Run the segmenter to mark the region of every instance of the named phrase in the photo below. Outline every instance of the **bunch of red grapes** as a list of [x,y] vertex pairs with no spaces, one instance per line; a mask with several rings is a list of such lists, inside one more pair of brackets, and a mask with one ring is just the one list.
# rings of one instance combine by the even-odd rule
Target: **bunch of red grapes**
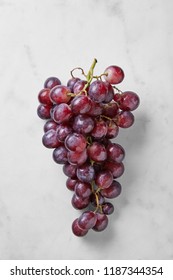
[[[62,85],[59,79],[55,77],[51,77],[46,80],[44,84],[44,88],[39,92],[38,97],[40,104],[37,109],[37,113],[40,118],[46,120],[42,142],[45,147],[53,149],[53,160],[57,163],[63,165],[63,172],[68,178],[66,182],[67,188],[74,192],[72,198],[72,204],[75,209],[86,209],[79,217],[72,222],[72,231],[77,236],[82,236],[86,235],[89,229],[99,232],[104,230],[108,224],[108,215],[112,214],[114,210],[113,204],[106,200],[115,198],[121,194],[121,184],[116,180],[123,174],[124,170],[123,160],[125,155],[125,151],[121,145],[111,142],[118,134],[119,128],[129,128],[134,122],[134,115],[130,112],[137,108],[139,104],[139,98],[137,94],[131,91],[121,92],[115,85],[120,83],[124,78],[124,72],[119,66],[110,66],[99,76],[94,76],[93,71],[97,61],[95,58],[87,75],[82,68],[76,68],[71,71],[71,77],[66,85]],[[73,72],[77,69],[81,69],[84,79],[74,77]]]

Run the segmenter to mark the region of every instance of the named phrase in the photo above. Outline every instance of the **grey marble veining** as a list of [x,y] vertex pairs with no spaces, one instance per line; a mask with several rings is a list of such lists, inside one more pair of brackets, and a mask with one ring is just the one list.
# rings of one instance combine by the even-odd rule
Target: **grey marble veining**
[[[100,0],[90,1],[69,0],[21,1],[2,0],[0,4],[0,61],[1,99],[0,120],[1,125],[0,142],[0,259],[173,259],[173,199],[172,176],[173,129],[172,122],[173,117],[172,48],[173,39],[172,20],[172,1],[152,0],[139,1],[135,0]],[[91,232],[84,238],[77,238],[71,234],[71,223],[80,213],[71,206],[71,194],[65,187],[66,179],[61,166],[57,166],[52,159],[52,152],[42,146],[41,139],[43,122],[36,116],[37,95],[47,77],[54,75],[59,77],[64,83],[69,78],[71,69],[78,66],[88,69],[94,57],[98,59],[95,72],[100,74],[108,65],[116,64],[122,67],[126,74],[125,79],[119,87],[123,90],[132,90],[137,92],[141,99],[140,107],[134,112],[135,124],[127,130],[121,130],[116,140],[126,149],[125,172],[120,181],[123,187],[123,193],[114,201],[115,211],[110,218],[109,227],[106,231],[99,234]]]

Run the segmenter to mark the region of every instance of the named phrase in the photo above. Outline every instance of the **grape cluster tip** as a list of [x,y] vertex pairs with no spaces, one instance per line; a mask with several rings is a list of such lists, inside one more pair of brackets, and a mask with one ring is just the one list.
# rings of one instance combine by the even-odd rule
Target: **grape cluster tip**
[[[106,68],[104,72],[98,76],[94,75],[94,69],[97,62],[95,58],[87,74],[80,67],[74,68],[71,72],[71,77],[65,86],[57,77],[49,77],[45,82],[43,88],[38,95],[39,105],[37,109],[38,116],[45,121],[42,142],[45,147],[53,150],[52,156],[55,163],[63,165],[63,172],[67,176],[66,187],[73,192],[71,203],[75,209],[84,210],[84,212],[72,222],[72,232],[77,236],[85,236],[90,229],[99,232],[107,228],[108,224],[108,216],[114,212],[114,206],[109,200],[119,196],[122,189],[121,185],[117,180],[124,172],[124,167],[123,160],[125,156],[124,148],[119,144],[112,141],[119,134],[119,128],[128,128],[132,126],[134,122],[134,116],[132,112],[138,107],[140,102],[139,97],[135,92],[129,91],[122,92],[116,85],[120,83],[124,80],[124,71],[118,66],[112,65]],[[75,69],[82,70],[83,79],[74,76]]]

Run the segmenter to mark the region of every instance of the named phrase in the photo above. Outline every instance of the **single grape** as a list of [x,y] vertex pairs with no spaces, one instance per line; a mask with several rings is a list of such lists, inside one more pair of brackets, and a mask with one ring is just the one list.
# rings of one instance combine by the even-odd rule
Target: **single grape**
[[108,188],[111,185],[113,181],[113,177],[112,173],[108,170],[103,170],[96,174],[95,182],[98,187],[102,189]]
[[95,172],[93,166],[87,163],[86,163],[81,166],[77,168],[77,176],[80,181],[88,183],[91,183],[95,176]]
[[75,190],[75,186],[78,181],[77,179],[68,178],[66,181],[66,186],[70,191],[74,191]]
[[106,75],[104,76],[106,81],[110,83],[111,84],[116,84],[121,83],[124,78],[124,73],[122,69],[118,66],[113,65],[108,67],[107,67],[104,72]]
[[49,96],[50,92],[50,89],[43,89],[39,92],[38,97],[38,99],[41,104],[43,104],[52,105],[52,101],[51,101]]
[[108,202],[104,203],[102,206],[102,210],[103,214],[109,215],[113,213],[114,211],[114,207],[112,203]]
[[98,232],[103,231],[108,225],[108,218],[105,214],[97,213],[96,212],[96,216],[97,218],[96,223],[94,227],[92,229]]
[[81,96],[77,96],[72,100],[71,104],[71,108],[73,113],[78,115],[79,114],[85,114],[89,112],[91,108],[91,100],[85,95],[79,95]]
[[71,90],[69,91],[73,93],[74,92],[73,88],[74,90],[74,86],[77,81],[81,81],[80,80],[79,78],[72,78],[68,80],[67,85],[67,87]]
[[104,120],[100,119],[101,120],[96,120],[95,123],[94,127],[91,133],[92,137],[94,137],[96,139],[100,139],[106,136],[107,132],[107,124]]
[[43,128],[45,133],[46,132],[49,130],[54,129],[52,130],[57,130],[58,126],[58,124],[51,119],[47,121],[45,122],[47,123],[45,123]]
[[110,118],[114,118],[117,114],[118,110],[118,107],[116,103],[114,102],[104,105],[103,110],[103,115]]
[[121,176],[124,172],[124,166],[122,162],[121,163],[106,161],[104,165],[104,169],[111,171],[112,174],[114,178],[117,178]]
[[108,188],[104,189],[101,190],[101,194],[102,196],[107,198],[110,199],[115,198],[120,195],[122,189],[121,184],[117,181],[114,180],[110,186]]
[[97,217],[95,213],[91,211],[85,211],[78,219],[78,223],[79,227],[85,230],[89,230],[89,229],[93,228],[96,223]]
[[107,152],[105,146],[98,142],[93,142],[88,148],[88,154],[91,160],[98,162],[102,162],[106,160],[107,156]]
[[117,117],[117,125],[119,125],[119,127],[124,128],[128,128],[132,126],[134,122],[134,115],[129,111],[123,111],[119,113]]
[[90,196],[92,192],[91,188],[91,184],[78,181],[75,186],[75,191],[76,195],[83,198],[83,199],[88,197]]
[[56,86],[61,84],[61,82],[58,78],[54,77],[51,77],[47,78],[47,79],[44,84],[44,88],[48,88],[51,89]]
[[70,125],[65,123],[61,124],[59,124],[56,131],[58,140],[62,142],[64,142],[66,138],[72,131],[72,129]]
[[70,117],[71,119],[72,114],[70,106],[65,103],[61,103],[61,104],[55,106],[52,113],[53,120],[59,124],[69,121]]
[[90,84],[88,93],[91,99],[95,102],[101,103],[102,102],[105,100],[106,96],[108,93],[108,89],[106,85],[103,81],[97,80],[95,81]]
[[68,103],[68,102],[71,98],[70,94],[69,96],[70,91],[68,87],[62,85],[58,85],[51,89],[50,94],[50,98],[53,103],[59,104],[64,103]]
[[86,208],[89,204],[90,201],[88,197],[84,199],[80,197],[75,194],[74,194],[71,201],[72,205],[75,209],[79,209],[80,210]]
[[114,143],[110,143],[107,147],[107,156],[108,160],[118,162],[118,163],[122,162],[125,156],[125,151],[121,145]]
[[86,147],[87,144],[86,139],[82,134],[74,133],[72,133],[68,135],[65,140],[65,144],[66,148],[70,151],[73,151],[78,153],[83,151]]
[[86,149],[85,149],[81,152],[68,151],[68,154],[67,155],[69,163],[73,165],[75,164],[76,165],[82,165],[86,162],[88,157]]
[[120,103],[120,109],[124,111],[132,111],[136,109],[139,105],[140,101],[138,95],[135,93],[131,91],[126,91],[121,94],[121,99],[119,105]]
[[86,115],[78,115],[74,118],[73,127],[74,131],[78,133],[84,134],[88,134],[89,133],[93,130],[94,126],[94,120],[90,117]]
[[57,138],[56,131],[54,129],[50,129],[52,130],[49,130],[43,135],[42,140],[43,145],[48,148],[55,148],[61,146],[62,144]]
[[50,117],[50,111],[52,107],[51,105],[44,104],[40,104],[37,109],[37,115],[42,119],[49,119]]
[[72,165],[69,163],[65,163],[63,167],[63,171],[66,176],[72,178],[76,178],[76,174],[77,166],[73,165]]
[[72,230],[73,234],[79,237],[85,236],[88,232],[88,230],[81,229],[78,224],[78,218],[74,220],[72,224]]
[[54,148],[53,154],[53,158],[56,163],[61,164],[65,164],[67,161],[67,155],[68,151],[67,150],[64,146],[61,146],[59,147],[55,149]]

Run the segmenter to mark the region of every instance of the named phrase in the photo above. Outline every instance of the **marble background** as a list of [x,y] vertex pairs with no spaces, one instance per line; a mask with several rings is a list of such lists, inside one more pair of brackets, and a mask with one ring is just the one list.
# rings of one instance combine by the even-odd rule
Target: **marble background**
[[[173,2],[169,0],[88,0],[84,1],[74,0],[0,0],[0,128],[0,259],[173,259],[173,185],[172,181],[173,135],[173,78],[173,55],[172,18]],[[84,238],[77,238],[71,234],[71,223],[80,213],[71,207],[71,194],[65,187],[66,179],[62,172],[62,167],[55,164],[52,159],[51,151],[42,146],[43,122],[36,115],[38,91],[42,88],[44,80],[51,75],[58,76],[64,83],[69,77],[70,69],[79,66],[88,69],[94,57],[98,60],[95,72],[100,74],[108,65],[115,64],[121,66],[126,73],[126,77],[120,88],[124,90],[133,90],[139,94],[141,99],[140,108],[134,112],[136,120],[132,128],[121,130],[116,141],[126,149],[125,169],[124,176],[119,180],[123,186],[123,191],[120,197],[114,200],[115,212],[110,218],[109,229],[99,234],[91,232]]]

